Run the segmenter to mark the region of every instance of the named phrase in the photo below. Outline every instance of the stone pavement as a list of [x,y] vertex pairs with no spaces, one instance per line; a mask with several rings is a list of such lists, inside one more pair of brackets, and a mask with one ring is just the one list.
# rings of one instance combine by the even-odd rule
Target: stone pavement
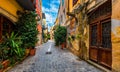
[[[20,64],[16,65],[15,67],[8,71],[9,72],[104,72],[100,70],[89,64],[84,61],[81,60],[81,61],[76,60],[78,59],[78,58],[70,52],[67,50],[66,49],[62,50],[61,49],[54,46],[54,42],[50,41],[46,43],[38,47],[37,46],[37,51],[35,56],[31,56],[26,59]],[[51,50],[52,54],[46,54],[46,53],[50,47],[51,46],[50,52]]]

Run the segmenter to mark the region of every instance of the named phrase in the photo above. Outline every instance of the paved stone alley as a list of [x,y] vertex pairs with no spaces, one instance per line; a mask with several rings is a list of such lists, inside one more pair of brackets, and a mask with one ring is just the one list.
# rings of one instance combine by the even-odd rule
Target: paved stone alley
[[[63,50],[54,46],[54,42],[52,41],[50,41],[46,43],[38,47],[37,46],[37,51],[35,56],[31,56],[26,59],[20,64],[19,64],[7,72],[102,72],[102,71],[87,63],[86,62],[81,60],[82,61],[77,60],[77,57],[70,52],[66,49]],[[51,54],[47,54],[45,53],[49,50],[48,49],[53,53]],[[51,49],[48,48],[52,47],[51,48]]]

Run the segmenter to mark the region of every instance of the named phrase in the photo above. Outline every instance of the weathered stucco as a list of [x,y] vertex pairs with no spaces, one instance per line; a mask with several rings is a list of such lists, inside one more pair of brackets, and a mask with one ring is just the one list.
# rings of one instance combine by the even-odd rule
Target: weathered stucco
[[118,71],[119,72],[120,70],[120,20],[112,19],[112,69],[117,72]]
[[120,72],[120,8],[119,10],[120,6],[120,0],[113,0],[112,5],[112,36],[111,34],[112,38],[112,66],[113,72]]
[[120,0],[113,0],[112,5],[112,18],[115,19],[119,19],[120,21]]

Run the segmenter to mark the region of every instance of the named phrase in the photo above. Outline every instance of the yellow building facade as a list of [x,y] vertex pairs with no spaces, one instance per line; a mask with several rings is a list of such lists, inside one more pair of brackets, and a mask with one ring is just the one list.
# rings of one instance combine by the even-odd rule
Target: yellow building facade
[[[74,0],[76,2],[73,2],[73,0],[68,0],[67,1],[69,5],[65,8],[69,8],[67,10],[68,13],[69,11],[68,18],[66,24],[69,23],[68,27],[67,25],[68,31],[68,38],[74,37],[74,41],[73,39],[69,41],[67,39],[67,46],[73,53],[77,55],[81,58],[89,62],[98,67],[100,66],[100,68],[106,71],[108,71],[119,72],[120,70],[120,12],[119,7],[120,1],[118,0],[112,0],[114,1],[108,0],[100,0],[98,1],[90,0],[89,4],[88,3],[87,7],[83,7],[83,9],[79,10],[81,6],[82,5],[86,3],[86,5],[88,0],[86,0],[82,2],[81,0]],[[95,40],[95,33],[97,36],[96,40],[98,41],[97,43]],[[75,18],[75,16],[78,20],[77,24]],[[99,54],[99,55],[96,54],[100,53]],[[84,12],[87,11],[86,13]],[[93,29],[94,31],[91,30]],[[107,28],[107,32],[106,30]],[[74,3],[76,4],[73,4]],[[95,32],[96,30],[96,33]],[[108,37],[105,37],[106,36]],[[97,45],[99,46],[96,46]]]
[[[66,11],[67,9],[67,13],[70,13],[66,15],[68,16],[65,18],[67,18],[66,22],[66,26],[68,31],[67,38],[67,39],[71,38],[69,39],[71,40],[67,40],[67,48],[68,48],[75,54],[80,57],[81,53],[80,46],[80,41],[79,37],[77,36],[79,36],[79,28],[78,30],[79,27],[78,26],[79,22],[76,22],[75,16],[76,18],[80,15],[79,14],[75,15],[75,11],[81,3],[81,0],[67,0],[67,4],[69,4],[66,6],[69,6],[65,8],[67,8]],[[74,16],[69,15],[69,14],[73,14]],[[76,37],[77,37],[78,37],[77,39]]]
[[118,0],[113,0],[112,5],[112,20],[111,18],[112,22],[112,34],[111,32],[112,36],[111,34],[112,38],[112,66],[113,72],[120,72],[120,8],[119,10],[120,5],[120,1]]
[[20,7],[20,5],[15,1],[17,0],[0,0],[0,13],[9,19],[14,22],[16,22],[18,18],[17,11],[23,11],[22,7]]
[[12,27],[14,23],[18,20],[18,16],[17,13],[21,11],[22,13],[23,10],[21,6],[15,1],[17,0],[0,0],[0,43],[2,40],[2,36],[6,34],[4,33],[10,33],[12,31]]

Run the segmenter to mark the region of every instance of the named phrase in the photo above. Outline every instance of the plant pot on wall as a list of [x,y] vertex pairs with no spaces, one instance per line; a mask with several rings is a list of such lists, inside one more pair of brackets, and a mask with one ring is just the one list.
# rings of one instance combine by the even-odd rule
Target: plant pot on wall
[[34,56],[36,52],[36,48],[32,48],[34,49],[30,49],[30,55],[33,56]]
[[7,68],[10,63],[10,61],[8,60],[6,60],[2,62],[2,64],[5,70],[6,67]]
[[30,49],[26,49],[25,52],[25,56],[28,56],[30,52]]
[[64,49],[66,46],[66,44],[64,43],[61,44],[61,49]]
[[3,69],[0,69],[0,72],[3,72]]

